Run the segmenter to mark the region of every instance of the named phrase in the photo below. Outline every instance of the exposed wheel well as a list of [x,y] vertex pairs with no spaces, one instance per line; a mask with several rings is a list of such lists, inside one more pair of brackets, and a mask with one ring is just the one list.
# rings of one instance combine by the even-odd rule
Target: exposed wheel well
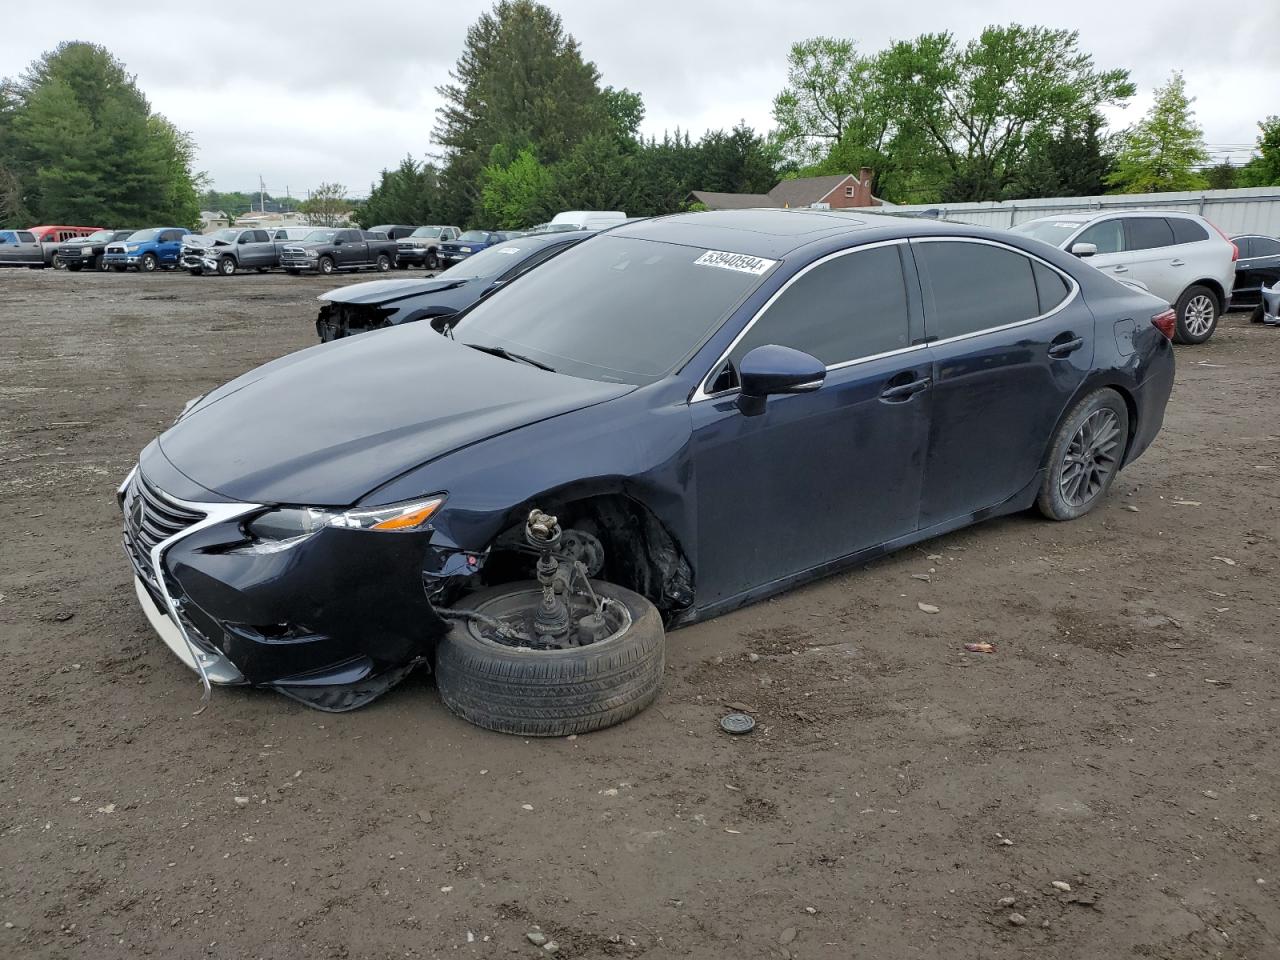
[[[558,517],[562,529],[582,531],[598,539],[604,548],[604,565],[600,577],[643,595],[657,606],[666,620],[693,603],[693,573],[681,547],[669,530],[647,506],[621,492],[585,496],[551,495],[536,498],[530,503]],[[524,514],[520,513],[493,542],[484,575],[486,584],[530,578],[533,558],[522,551]]]

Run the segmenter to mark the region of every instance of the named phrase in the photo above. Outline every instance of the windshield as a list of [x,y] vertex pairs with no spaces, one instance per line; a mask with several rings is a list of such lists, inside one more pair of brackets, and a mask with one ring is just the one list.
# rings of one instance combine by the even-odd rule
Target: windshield
[[441,272],[438,276],[449,280],[490,279],[496,278],[524,260],[533,249],[541,248],[541,243],[522,243],[518,240],[491,246]]
[[696,262],[709,251],[689,246],[630,238],[601,236],[577,246],[523,276],[515,294],[506,289],[483,301],[458,320],[452,332],[458,341],[490,347],[496,346],[531,357],[561,373],[590,379],[643,385],[667,375],[722,323],[729,313],[756,287],[773,262],[761,261],[761,274]]
[[304,242],[315,243],[321,243],[330,241],[336,237],[337,230],[317,230],[309,233],[304,237]]
[[458,242],[482,242],[486,240],[488,235],[485,231],[474,230],[465,232],[458,238]]
[[144,229],[131,234],[128,239],[133,242],[145,242],[154,239],[160,232],[156,229]]
[[101,230],[93,233],[84,239],[86,243],[91,242],[111,240],[113,236],[113,231],[107,230]]
[[423,226],[414,230],[410,236],[420,238],[434,238],[440,236],[443,228],[436,226]]
[[241,232],[237,229],[221,229],[211,234],[210,238],[214,240],[219,240],[230,243],[235,241]]
[[1082,227],[1083,223],[1078,221],[1058,220],[1049,218],[1031,221],[1015,226],[1013,230],[1058,247],[1070,236]]

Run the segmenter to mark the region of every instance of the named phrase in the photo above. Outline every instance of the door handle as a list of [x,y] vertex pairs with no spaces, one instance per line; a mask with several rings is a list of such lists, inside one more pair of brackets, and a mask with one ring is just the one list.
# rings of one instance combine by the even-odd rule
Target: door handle
[[1048,350],[1048,354],[1051,358],[1058,359],[1066,357],[1070,354],[1079,349],[1084,345],[1084,338],[1077,337],[1073,339],[1058,343],[1051,344]]
[[1118,273],[1123,273],[1128,272],[1128,267],[1121,265],[1113,267],[1113,272]]
[[899,402],[909,399],[916,394],[931,387],[931,379],[927,377],[903,384],[887,387],[880,395],[883,400],[894,402]]
[[1185,265],[1185,261],[1179,258],[1176,258],[1171,261],[1171,266],[1179,267]]

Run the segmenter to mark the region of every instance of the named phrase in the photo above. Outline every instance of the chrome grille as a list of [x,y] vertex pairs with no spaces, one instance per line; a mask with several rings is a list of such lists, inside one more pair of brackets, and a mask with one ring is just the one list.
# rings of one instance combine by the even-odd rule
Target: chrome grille
[[205,518],[205,514],[176,504],[148,482],[139,469],[127,488],[123,501],[125,542],[138,571],[155,586],[158,582],[152,561],[151,551],[158,544]]

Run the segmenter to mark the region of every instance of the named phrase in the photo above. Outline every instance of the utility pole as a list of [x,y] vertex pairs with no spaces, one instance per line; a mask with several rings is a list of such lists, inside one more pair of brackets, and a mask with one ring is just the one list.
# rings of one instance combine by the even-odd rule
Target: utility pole
[[260,173],[260,212],[265,214],[265,184]]

